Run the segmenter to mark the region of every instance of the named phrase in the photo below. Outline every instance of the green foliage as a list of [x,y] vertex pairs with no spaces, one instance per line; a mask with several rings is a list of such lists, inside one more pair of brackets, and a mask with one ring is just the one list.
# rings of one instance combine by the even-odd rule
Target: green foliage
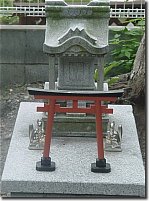
[[[38,0],[23,0],[23,2],[30,3],[38,3]],[[39,3],[46,2],[44,0],[40,0]]]
[[3,7],[1,6],[6,6],[11,7],[12,5],[12,1],[10,0],[0,0],[0,6]]
[[0,24],[11,25],[15,24],[19,24],[19,17],[17,16],[12,16],[14,17],[10,16],[0,16]]
[[[12,0],[0,0],[0,4],[1,8],[3,6],[13,6],[13,2]],[[39,3],[37,2],[41,3],[46,1],[44,0],[38,0],[40,1],[36,0],[23,0],[20,2],[28,3]],[[21,1],[19,0],[15,0],[14,2],[19,2]]]
[[105,81],[107,81],[109,86],[119,81],[119,77],[112,77],[107,80]]
[[[144,19],[133,19],[128,21],[134,23],[138,26],[140,26],[140,28],[135,28],[128,30],[130,29],[125,28],[122,30],[117,30],[113,31],[114,33],[114,37],[110,42],[109,44],[112,45],[112,49],[110,52],[112,56],[113,60],[112,62],[106,64],[104,68],[104,77],[105,79],[109,84],[110,85],[118,81],[118,77],[115,76],[126,73],[128,73],[132,70],[135,57],[141,40],[144,33],[145,21]],[[98,75],[98,71],[96,68],[94,75],[94,79],[97,83]]]
[[[107,81],[109,85],[113,84],[119,80],[119,77],[114,76],[116,77],[111,77],[106,80]],[[99,77],[98,74],[98,69],[95,69],[94,75],[94,79],[96,83],[98,78]],[[106,73],[104,69],[104,75]]]
[[[7,6],[12,6],[13,2],[12,0],[0,0],[0,6],[4,6],[2,5]],[[40,1],[36,0],[23,0],[20,2],[30,3],[39,3],[37,2],[41,3],[46,1],[44,0],[38,0]],[[83,3],[88,3],[91,1],[89,0],[82,0]],[[82,1],[78,0],[74,0],[73,3],[79,3]],[[67,0],[64,2],[68,3],[72,3],[72,0]],[[21,1],[19,0],[15,0],[15,2],[19,2]]]
[[127,18],[119,18],[119,21],[121,21],[121,23],[130,23],[130,22],[134,24],[136,26],[138,26],[141,27],[144,31],[145,27],[145,19],[143,18],[139,18],[131,19],[127,20]]
[[113,45],[111,52],[110,52],[113,58],[113,61],[105,66],[104,73],[105,78],[107,78],[115,76],[121,74],[130,72],[132,69],[134,61],[141,39],[143,35],[144,30],[140,28],[134,28],[130,30],[128,30],[125,26],[125,29],[121,30],[114,31],[114,37],[111,41],[110,39],[110,44]]

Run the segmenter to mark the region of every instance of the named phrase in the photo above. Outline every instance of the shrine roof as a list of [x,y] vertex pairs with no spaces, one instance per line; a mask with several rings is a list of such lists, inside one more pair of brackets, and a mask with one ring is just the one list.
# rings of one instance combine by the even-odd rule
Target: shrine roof
[[125,90],[118,90],[102,91],[78,91],[62,90],[49,90],[45,89],[31,88],[29,87],[27,88],[30,95],[36,95],[53,96],[75,96],[79,97],[83,96],[90,97],[119,97],[123,95],[124,91]]

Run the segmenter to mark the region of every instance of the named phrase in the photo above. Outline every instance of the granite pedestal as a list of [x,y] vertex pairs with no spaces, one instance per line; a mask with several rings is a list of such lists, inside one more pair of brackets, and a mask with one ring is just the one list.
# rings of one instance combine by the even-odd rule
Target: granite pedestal
[[118,124],[123,124],[122,152],[105,152],[105,157],[111,166],[111,173],[95,173],[91,172],[91,163],[94,163],[97,157],[97,149],[96,138],[78,137],[54,137],[52,140],[51,151],[50,155],[52,160],[56,163],[56,170],[52,172],[42,172],[36,171],[36,162],[39,161],[42,155],[42,150],[29,150],[28,147],[29,142],[28,131],[28,125],[36,122],[37,119],[42,117],[42,113],[36,113],[36,107],[44,105],[41,103],[21,103],[16,122],[4,169],[2,177],[2,192],[9,193],[13,196],[26,197],[30,197],[35,196],[39,197],[52,196],[58,197],[84,196],[128,196],[145,197],[145,173],[141,154],[138,139],[135,122],[132,111],[132,107],[129,105],[110,105],[109,107],[114,108],[114,114],[109,115],[110,121],[114,120]]

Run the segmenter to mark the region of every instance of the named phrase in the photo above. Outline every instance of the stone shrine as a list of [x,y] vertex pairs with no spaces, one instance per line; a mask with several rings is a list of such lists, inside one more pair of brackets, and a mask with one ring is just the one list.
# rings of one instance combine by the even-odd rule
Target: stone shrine
[[[54,120],[55,125],[53,132],[58,135],[53,135],[51,145],[50,155],[56,164],[56,170],[52,172],[39,172],[35,169],[35,165],[41,156],[42,150],[29,150],[28,145],[30,149],[41,149],[44,143],[46,110],[43,112],[37,112],[37,108],[46,108],[47,103],[23,102],[20,106],[11,141],[2,177],[2,192],[7,193],[12,197],[59,197],[71,198],[81,197],[96,198],[113,196],[128,197],[145,197],[145,175],[135,122],[131,105],[104,105],[102,109],[114,109],[114,113],[108,117],[111,123],[106,142],[105,157],[111,165],[111,172],[98,174],[91,171],[90,165],[97,156],[97,144],[96,139],[92,134],[94,131],[94,124],[95,118],[92,116],[80,116],[76,117],[70,116],[66,113],[61,116],[55,115]],[[49,54],[49,82],[45,84],[45,88],[52,90],[56,93],[65,93],[65,89],[69,93],[74,90],[79,91],[84,91],[93,94],[96,90],[100,93],[104,92],[104,77],[103,73],[104,61],[104,56],[108,50],[108,24],[110,13],[109,5],[107,1],[92,0],[88,5],[68,5],[62,0],[49,0],[44,3],[46,3],[46,17],[47,23],[45,36],[45,40],[43,48],[45,53]],[[95,69],[98,69],[98,75],[97,86],[93,78]],[[77,131],[72,130],[67,133],[66,126],[72,127],[72,122],[74,122],[74,126]],[[123,125],[122,152],[121,147],[122,127],[119,126],[117,131],[113,130],[117,125]],[[105,117],[100,115],[100,129],[105,126],[101,126]],[[35,145],[41,143],[41,147],[35,147],[33,143],[35,140]],[[85,137],[75,134],[81,132]],[[116,146],[116,152],[108,152],[111,151]],[[37,124],[37,128],[33,128],[32,124]],[[95,108],[96,114],[98,118],[98,112]],[[76,108],[76,103],[71,104]],[[49,105],[52,101],[47,101]],[[81,107],[77,107],[78,112]],[[28,132],[30,126],[29,139]],[[46,92],[46,89],[40,90]],[[49,119],[52,117],[48,115]]]
[[[104,75],[103,71],[104,63],[104,56],[108,50],[108,25],[110,13],[109,5],[107,1],[92,1],[87,5],[68,5],[62,0],[45,1],[46,9],[46,26],[45,39],[43,47],[44,52],[49,55],[49,81],[45,83],[45,89],[72,90],[107,90],[108,86],[104,82]],[[54,136],[95,136],[95,117],[91,115],[81,114],[65,114],[61,115],[55,115],[53,132]],[[107,131],[108,115],[103,115],[103,129],[104,135]],[[79,107],[86,107],[90,105],[90,102],[79,101]],[[95,69],[98,69],[98,79],[96,84],[94,80],[94,75]],[[62,105],[72,105],[70,101],[60,103]],[[42,121],[44,126],[46,123],[46,116],[43,116]],[[35,129],[39,126],[36,124]],[[33,148],[31,144],[30,148]]]
[[[43,47],[44,52],[49,55],[49,89],[55,89],[86,90],[103,90],[104,72],[103,74],[104,56],[108,50],[108,25],[110,14],[110,9],[109,5],[107,1],[98,1],[92,0],[89,4],[85,5],[68,5],[62,0],[51,1],[47,0],[46,3],[46,24],[45,41]],[[95,69],[99,69],[98,70],[99,77],[97,83],[97,88],[93,78]],[[58,78],[55,78],[54,75],[56,75],[56,62],[58,65]],[[57,87],[55,87],[55,80],[57,79]]]

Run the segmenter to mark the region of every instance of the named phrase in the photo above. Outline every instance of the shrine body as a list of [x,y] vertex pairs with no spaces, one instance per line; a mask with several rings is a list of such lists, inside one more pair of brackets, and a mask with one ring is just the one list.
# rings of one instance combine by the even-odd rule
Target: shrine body
[[[46,25],[45,40],[43,46],[43,50],[49,57],[49,89],[72,90],[103,90],[104,74],[104,58],[108,51],[108,23],[110,15],[110,9],[108,1],[92,1],[86,5],[67,5],[64,1],[60,0],[58,1],[46,1]],[[97,80],[97,85],[95,85],[94,77],[94,73],[95,69],[98,69],[99,78]]]

